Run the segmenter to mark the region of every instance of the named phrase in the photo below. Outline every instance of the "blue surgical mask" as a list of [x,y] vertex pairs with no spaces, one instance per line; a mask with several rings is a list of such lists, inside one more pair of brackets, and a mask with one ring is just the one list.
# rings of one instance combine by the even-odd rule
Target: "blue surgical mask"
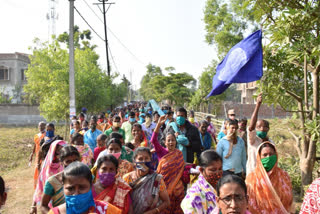
[[92,190],[90,189],[91,190],[86,193],[77,195],[65,195],[65,200],[66,204],[67,214],[80,214],[87,211],[90,207],[95,206],[94,199],[93,200]]
[[129,118],[129,122],[133,123],[134,122],[137,120],[134,118]]
[[164,114],[167,114],[168,112],[168,110],[162,110]]
[[185,117],[179,116],[176,118],[176,121],[179,126],[184,125],[186,120]]
[[46,131],[46,136],[50,138],[54,137],[54,131],[52,130],[50,131]]
[[148,111],[148,113],[152,115],[152,111]]

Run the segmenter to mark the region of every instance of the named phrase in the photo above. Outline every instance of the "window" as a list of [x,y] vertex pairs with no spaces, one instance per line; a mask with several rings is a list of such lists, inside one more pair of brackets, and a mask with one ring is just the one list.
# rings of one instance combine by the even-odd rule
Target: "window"
[[25,71],[27,69],[21,69],[21,80],[24,81],[26,80]]
[[0,80],[9,80],[9,69],[2,66],[0,66]]

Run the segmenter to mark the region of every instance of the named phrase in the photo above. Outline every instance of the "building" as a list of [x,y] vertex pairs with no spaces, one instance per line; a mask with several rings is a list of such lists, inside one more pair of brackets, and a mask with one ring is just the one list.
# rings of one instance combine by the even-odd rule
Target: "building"
[[255,104],[255,99],[253,97],[257,90],[257,86],[256,82],[251,82],[249,83],[245,83],[237,84],[237,90],[240,91],[241,91],[241,104]]
[[25,70],[28,68],[28,64],[31,64],[29,59],[28,54],[20,53],[16,52],[14,53],[0,53],[0,94],[3,96],[1,97],[6,99],[12,103],[21,103],[22,101],[23,85],[26,84]]

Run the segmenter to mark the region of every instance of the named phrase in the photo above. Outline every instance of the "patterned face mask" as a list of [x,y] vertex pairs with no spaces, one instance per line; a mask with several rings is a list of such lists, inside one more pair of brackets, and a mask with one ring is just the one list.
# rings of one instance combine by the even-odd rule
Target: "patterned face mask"
[[219,170],[219,171],[209,175],[205,174],[203,175],[207,182],[215,189],[216,189],[216,186],[219,180],[222,176],[223,171],[221,170]]

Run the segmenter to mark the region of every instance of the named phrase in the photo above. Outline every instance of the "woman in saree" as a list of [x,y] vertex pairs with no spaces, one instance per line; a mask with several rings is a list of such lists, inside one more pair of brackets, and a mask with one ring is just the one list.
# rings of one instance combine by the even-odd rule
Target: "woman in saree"
[[83,135],[82,135],[79,133],[74,133],[72,136],[71,145],[75,147],[79,151],[81,158],[81,162],[87,165],[88,165],[89,168],[91,168],[93,163],[93,153],[88,144],[85,144],[83,140]]
[[143,131],[142,130],[142,126],[138,123],[136,123],[132,125],[131,131],[133,138],[134,139],[130,142],[134,145],[135,149],[139,147],[148,147],[148,141]]
[[300,214],[316,214],[320,213],[320,178],[316,178],[309,187],[306,193],[305,194],[303,203],[301,207]]
[[127,214],[129,211],[131,202],[130,195],[131,187],[118,176],[116,175],[118,169],[119,163],[116,157],[111,154],[108,154],[98,159],[97,168],[98,173],[99,177],[94,185],[92,189],[94,199],[102,201],[107,202],[121,209],[123,214]]
[[283,170],[278,167],[278,156],[274,144],[267,141],[259,146],[257,151],[257,161],[255,170],[247,176],[246,181],[248,192],[249,200],[248,204],[249,206],[249,210],[252,214],[269,213],[278,213],[280,214],[293,213],[294,209],[293,202],[292,186],[290,178],[288,174]]
[[61,140],[57,140],[53,142],[52,142],[49,149],[48,153],[47,153],[42,165],[42,168],[40,172],[36,189],[33,198],[33,206],[32,204],[30,213],[36,213],[37,207],[36,205],[40,202],[43,194],[45,182],[46,182],[48,178],[62,171],[63,167],[59,160],[60,151],[62,147],[66,145],[66,142]]
[[184,197],[184,185],[181,179],[184,171],[185,162],[184,161],[182,152],[176,148],[177,143],[176,138],[172,133],[168,132],[165,138],[165,144],[166,148],[161,146],[158,140],[158,135],[160,128],[165,122],[168,116],[164,115],[160,117],[151,139],[151,142],[153,145],[159,160],[159,164],[157,168],[157,173],[162,175],[167,188],[167,191],[170,198],[170,206],[162,213],[183,213],[183,212],[180,206],[181,202]]
[[217,195],[216,190],[216,186],[223,173],[222,168],[222,158],[212,149],[205,151],[201,153],[199,160],[200,169],[199,167],[200,174],[198,178],[194,184],[188,190],[186,196],[183,200],[181,206],[185,214],[193,214],[212,213],[217,206],[217,200],[216,202]]
[[162,212],[170,205],[170,201],[162,175],[157,173],[153,171],[151,164],[151,153],[149,148],[144,147],[140,147],[135,150],[134,155],[135,171],[126,174],[123,178],[132,188],[131,196],[132,202],[132,209],[134,214],[153,214]]
[[63,190],[65,197],[65,203],[57,207],[51,209],[48,214],[82,214],[86,213],[95,214],[121,214],[121,210],[113,205],[103,201],[94,200],[92,192],[92,175],[90,170],[87,165],[77,161],[70,164],[64,171],[62,175],[63,186]]
[[[62,175],[63,171],[61,172],[56,174],[48,178],[46,182],[45,181],[44,192],[41,201],[41,206],[40,208],[42,213],[46,214],[49,210],[49,206],[51,207],[55,207],[60,205],[64,203],[65,201],[63,190]],[[71,146],[66,146],[61,149],[59,157],[60,161],[61,165],[62,164],[64,169],[71,163],[75,161],[79,161],[80,157],[80,155],[78,151],[75,147]]]

